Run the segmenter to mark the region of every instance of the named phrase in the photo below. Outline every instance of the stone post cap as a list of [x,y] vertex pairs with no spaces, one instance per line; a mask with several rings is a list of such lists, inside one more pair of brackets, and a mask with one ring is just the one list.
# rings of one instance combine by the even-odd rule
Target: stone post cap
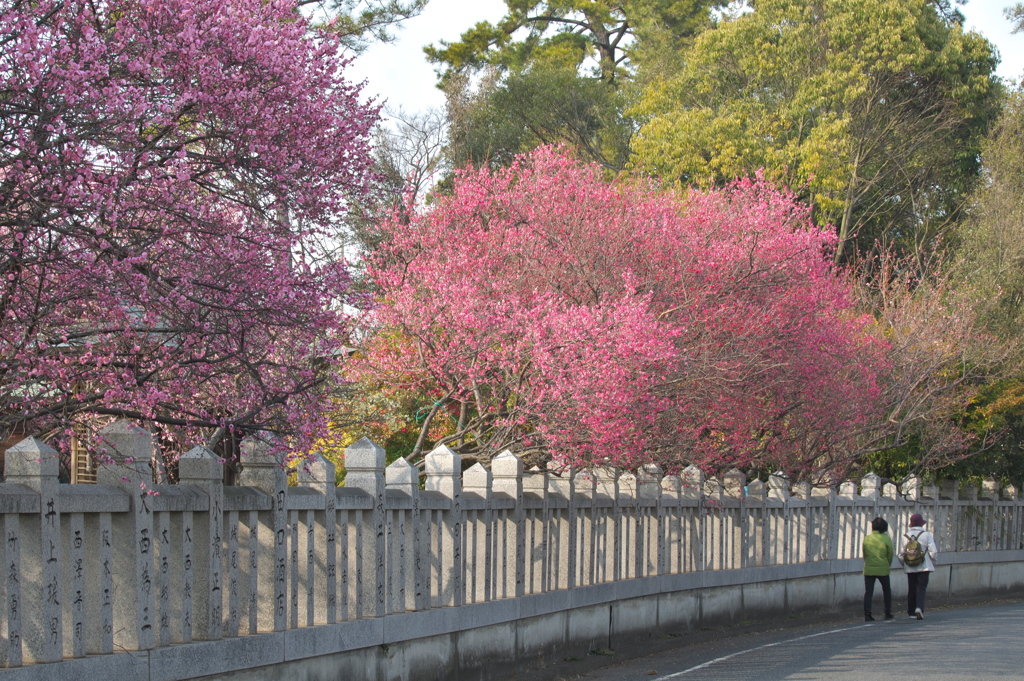
[[768,490],[769,498],[774,500],[787,501],[790,497],[790,482],[788,477],[782,471],[778,471],[768,477]]
[[454,499],[461,491],[461,457],[445,445],[441,445],[425,456],[426,486],[427,491],[439,492],[449,499]]
[[744,473],[734,467],[723,476],[723,486],[726,494],[731,497],[740,498],[744,497],[744,489],[746,485],[747,477]]
[[982,480],[983,487],[982,496],[988,499],[995,500],[999,500],[999,482],[993,477],[989,477]]
[[402,456],[385,468],[386,487],[399,490],[411,495],[418,491],[419,473],[418,469]]
[[267,431],[260,431],[244,437],[239,445],[240,461],[243,469],[261,467],[283,467],[285,459],[285,453],[279,449],[280,439],[275,435]]
[[973,485],[964,485],[960,487],[960,495],[962,499],[969,500],[977,500],[978,494],[978,488]]
[[691,464],[682,471],[681,477],[684,485],[695,486],[702,488],[705,481],[705,476],[702,470],[696,466]]
[[621,475],[618,480],[618,490],[620,498],[635,499],[638,495],[638,483],[637,476],[632,473],[628,472]]
[[523,487],[524,491],[528,491],[542,496],[546,496],[548,492],[548,472],[534,465],[524,476],[523,481]]
[[857,484],[852,481],[847,481],[840,484],[838,496],[845,499],[852,499],[857,496]]
[[681,474],[682,493],[689,498],[702,498],[704,491],[705,475],[701,469],[692,464],[684,469]]
[[[923,493],[924,497],[935,500],[939,498],[939,485],[932,483],[923,485]],[[998,498],[998,485],[996,485],[996,498]],[[883,495],[885,495],[884,488],[883,489]]]
[[296,463],[297,473],[297,480],[300,485],[327,488],[332,488],[336,486],[336,465],[318,453],[313,453],[311,456],[299,459]]
[[223,480],[223,464],[215,453],[202,444],[193,448],[181,456],[178,462],[179,482],[183,484],[209,483],[214,481],[219,482]]
[[920,477],[916,476],[911,476],[902,484],[902,492],[908,499],[917,500],[921,499],[921,493],[922,481]]
[[799,482],[792,486],[791,495],[799,499],[808,500],[812,497],[812,489],[810,483],[806,482]]
[[366,437],[364,437],[345,449],[345,466],[347,471],[370,472],[383,471],[386,466],[386,450]]
[[642,498],[659,498],[661,495],[661,487],[660,482],[663,475],[663,469],[655,464],[645,464],[639,468],[636,475],[638,490],[638,495]]
[[1019,492],[1018,487],[1012,484],[1008,484],[1003,487],[1003,494],[1006,499],[1013,500],[1017,500]]
[[425,456],[425,471],[428,476],[458,476],[461,472],[461,456],[456,453],[446,446],[440,445]]
[[705,497],[720,502],[724,500],[724,489],[720,480],[716,477],[713,476],[705,479],[704,490]]
[[662,478],[661,482],[661,486],[663,493],[677,495],[681,492],[682,486],[682,481],[678,476],[672,475],[667,475]]
[[748,497],[749,499],[762,502],[767,499],[767,485],[759,479],[755,479],[747,485]]
[[146,429],[131,421],[124,419],[119,419],[98,431],[99,448],[113,458],[122,460],[126,457],[131,457],[137,460],[149,460],[153,453],[153,441],[152,434]]
[[872,472],[867,474],[861,479],[860,486],[860,496],[866,498],[878,499],[881,495],[882,479],[876,474]]
[[948,478],[941,481],[940,490],[940,494],[945,497],[951,499],[957,499],[959,487],[959,482],[954,479]]
[[575,492],[586,497],[592,497],[596,488],[596,480],[593,472],[587,469],[581,469],[576,471],[573,477]]
[[115,460],[117,464],[133,469],[138,473],[151,474],[150,462],[154,454],[154,446],[152,433],[133,422],[124,419],[120,419],[97,431],[97,449],[99,453],[105,454]]
[[496,477],[520,477],[524,471],[524,465],[522,459],[515,455],[510,450],[506,449],[496,456],[492,458],[491,465],[492,474]]
[[471,491],[482,496],[488,496],[491,489],[492,477],[492,473],[484,467],[481,463],[477,462],[463,473],[463,489],[467,491]]
[[888,482],[883,485],[882,490],[882,497],[889,499],[896,499],[899,493],[898,488],[893,482]]
[[[22,484],[35,488],[41,478],[57,478],[59,474],[59,453],[48,445],[34,437],[28,437],[8,448],[5,457],[5,482]],[[36,480],[36,486],[30,483]]]

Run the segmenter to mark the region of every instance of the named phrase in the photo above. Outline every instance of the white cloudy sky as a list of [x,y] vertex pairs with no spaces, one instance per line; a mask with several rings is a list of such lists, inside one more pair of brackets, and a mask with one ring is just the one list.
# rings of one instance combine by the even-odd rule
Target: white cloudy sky
[[[431,0],[423,14],[407,22],[396,44],[374,46],[352,64],[350,75],[357,80],[366,80],[364,94],[386,100],[389,105],[400,105],[409,112],[433,106],[443,106],[443,96],[435,87],[434,67],[427,63],[422,51],[423,46],[441,39],[453,41],[466,29],[483,20],[496,21],[503,15],[505,7],[503,0]],[[1015,0],[971,0],[960,9],[965,15],[967,28],[979,31],[997,46],[1003,59],[997,73],[1007,79],[1019,79],[1024,73],[1024,34],[1011,35],[1009,22],[1002,15],[1003,9]]]

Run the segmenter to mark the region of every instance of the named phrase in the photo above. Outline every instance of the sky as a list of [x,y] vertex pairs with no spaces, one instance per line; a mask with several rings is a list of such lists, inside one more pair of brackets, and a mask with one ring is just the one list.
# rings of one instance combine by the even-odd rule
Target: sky
[[[424,12],[406,23],[398,33],[398,41],[393,44],[374,45],[350,66],[349,76],[358,81],[365,80],[364,95],[376,97],[392,107],[401,107],[410,113],[433,107],[443,107],[444,97],[435,86],[436,78],[433,65],[427,62],[421,47],[439,40],[456,41],[463,31],[484,20],[495,22],[503,16],[505,8],[504,0],[430,0]],[[997,46],[1003,59],[996,73],[1007,79],[1020,79],[1024,72],[1024,34],[1011,35],[1010,25],[1001,12],[1015,0],[971,0],[960,8],[966,19],[965,28],[980,32]]]

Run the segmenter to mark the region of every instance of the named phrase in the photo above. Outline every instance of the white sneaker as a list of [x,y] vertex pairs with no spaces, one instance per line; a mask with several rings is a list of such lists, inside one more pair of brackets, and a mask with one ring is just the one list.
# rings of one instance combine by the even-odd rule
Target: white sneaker
[[914,617],[919,620],[923,620],[923,614],[921,608],[916,608]]

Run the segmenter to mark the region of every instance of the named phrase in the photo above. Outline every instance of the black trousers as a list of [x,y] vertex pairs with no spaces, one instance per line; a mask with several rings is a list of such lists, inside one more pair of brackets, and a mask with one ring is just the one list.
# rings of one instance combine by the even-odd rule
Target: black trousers
[[919,608],[924,612],[926,600],[926,592],[929,581],[930,572],[906,572],[908,583],[908,615],[914,615],[915,610]]
[[875,582],[876,579],[881,584],[884,604],[884,611],[886,615],[892,615],[892,596],[890,578],[889,576],[884,576],[864,575],[865,590],[864,603],[864,615],[872,615],[872,604]]

